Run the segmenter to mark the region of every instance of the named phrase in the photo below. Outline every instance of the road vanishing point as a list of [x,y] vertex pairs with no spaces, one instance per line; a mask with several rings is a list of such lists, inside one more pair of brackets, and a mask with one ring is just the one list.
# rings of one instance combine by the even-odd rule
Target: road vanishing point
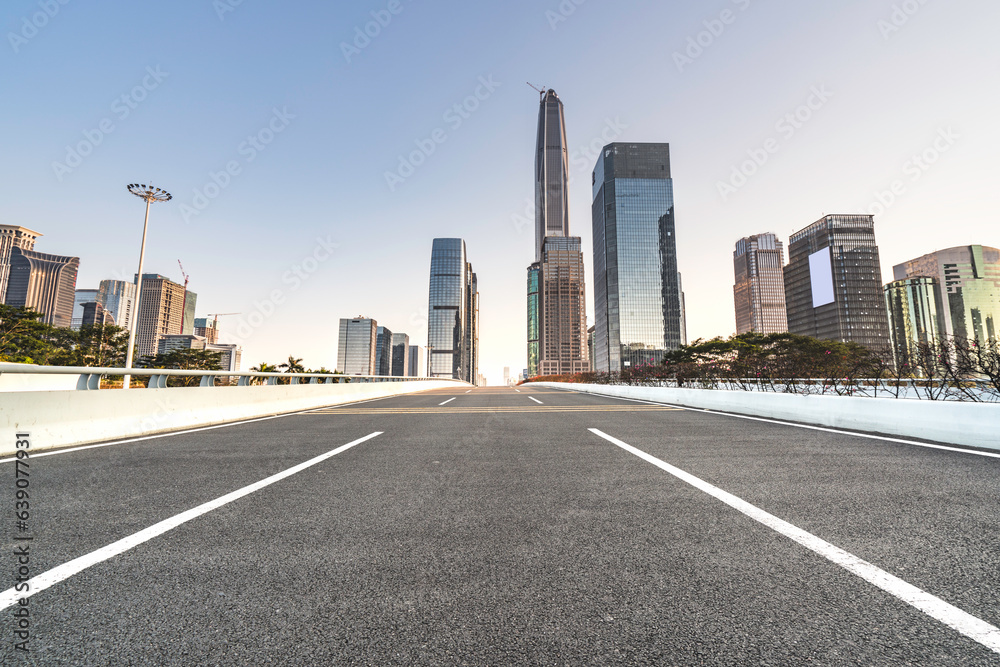
[[[0,649],[1,664],[200,665],[1000,665],[1000,455],[525,385],[518,388],[451,388],[177,433],[32,455],[31,653],[14,651],[11,621],[21,595],[10,589],[0,595],[7,636]],[[4,557],[11,563],[16,543],[5,518]],[[0,468],[8,492],[15,486],[9,458]]]

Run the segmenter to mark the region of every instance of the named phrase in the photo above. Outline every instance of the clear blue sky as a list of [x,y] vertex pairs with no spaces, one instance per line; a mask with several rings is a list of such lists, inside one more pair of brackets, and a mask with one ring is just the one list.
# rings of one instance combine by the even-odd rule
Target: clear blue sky
[[[185,0],[169,3],[92,3],[75,0],[10,0],[4,4],[0,120],[4,129],[0,221],[40,230],[39,251],[81,256],[79,289],[135,272],[144,205],[125,191],[127,182],[152,182],[173,192],[175,201],[153,207],[146,269],[180,280],[179,258],[190,275],[200,313],[243,312],[220,320],[225,340],[242,328],[245,366],[295,355],[308,366],[335,367],[338,318],[365,314],[425,345],[429,257],[433,237],[465,237],[482,293],[482,373],[499,383],[503,367],[524,368],[525,270],[534,253],[533,227],[516,223],[531,201],[537,96],[524,81],[555,89],[564,102],[572,163],[570,231],[583,237],[588,271],[591,266],[590,170],[603,138],[672,144],[679,261],[684,278],[690,338],[732,334],[732,244],[743,235],[773,230],[783,239],[827,213],[865,212],[896,184],[895,200],[875,217],[885,279],[894,264],[939,248],[975,243],[998,246],[1000,107],[998,93],[1000,5],[992,0],[847,0],[837,3],[743,0],[685,3],[593,0],[478,2],[370,1],[274,3],[261,0]],[[440,143],[402,182],[387,183],[386,173],[435,134]],[[344,50],[374,17],[385,23],[367,45]],[[733,169],[761,151],[747,181],[731,180]],[[592,280],[588,272],[588,317],[593,319]],[[478,91],[481,99],[449,112]],[[66,155],[82,143],[85,156]]]

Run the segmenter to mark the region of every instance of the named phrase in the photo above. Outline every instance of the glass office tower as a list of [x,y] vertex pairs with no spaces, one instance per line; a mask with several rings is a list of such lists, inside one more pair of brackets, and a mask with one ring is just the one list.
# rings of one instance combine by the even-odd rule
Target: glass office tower
[[858,343],[877,353],[887,353],[891,348],[888,320],[882,282],[878,248],[875,241],[873,215],[830,215],[791,235],[789,242],[789,263],[784,268],[785,297],[789,332],[823,339]]
[[428,327],[428,337],[430,377],[449,377],[474,383],[478,374],[478,290],[477,279],[467,258],[465,241],[458,238],[440,238],[433,240],[430,277]]
[[118,280],[102,280],[99,285],[98,296],[98,301],[113,317],[116,325],[128,329],[131,325],[131,319],[134,311],[136,288],[134,283]]
[[375,365],[375,375],[388,376],[392,375],[392,342],[393,332],[382,326],[378,326],[376,334]]
[[925,255],[893,267],[894,278],[898,280],[917,277],[936,277],[937,298],[941,311],[941,334],[973,340],[981,344],[997,341],[1000,336],[1000,250],[987,246],[974,245],[950,248]]
[[684,339],[684,315],[677,265],[673,193],[668,144],[613,143],[604,147],[593,174],[593,234],[595,301],[595,370],[616,372],[639,365],[659,363],[667,351],[679,348]]
[[938,287],[936,278],[919,277],[894,281],[884,286],[884,294],[888,312],[894,359],[897,369],[914,372],[913,365],[920,359],[919,346],[933,344],[940,336],[941,331],[940,322],[941,312],[940,303],[937,297]]
[[392,362],[391,375],[395,377],[404,377],[409,375],[410,365],[409,359],[410,351],[409,336],[404,333],[394,333],[391,340],[392,344]]
[[362,317],[352,319],[346,318],[340,319],[338,354],[338,371],[348,375],[376,375],[375,357],[378,325],[375,320]]

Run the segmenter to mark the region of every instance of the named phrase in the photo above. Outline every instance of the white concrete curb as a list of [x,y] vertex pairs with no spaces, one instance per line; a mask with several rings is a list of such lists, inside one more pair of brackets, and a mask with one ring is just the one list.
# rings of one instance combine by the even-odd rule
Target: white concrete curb
[[31,433],[31,451],[134,437],[336,405],[368,399],[394,396],[432,389],[465,386],[452,382],[428,381],[237,387],[186,388],[79,391],[36,391],[1,393],[0,401],[0,456],[15,453],[15,433]]
[[1000,450],[1000,404],[829,396],[810,396],[740,391],[559,383],[531,383],[540,386],[556,387],[600,395],[644,400],[696,408],[895,436],[912,437],[944,443]]

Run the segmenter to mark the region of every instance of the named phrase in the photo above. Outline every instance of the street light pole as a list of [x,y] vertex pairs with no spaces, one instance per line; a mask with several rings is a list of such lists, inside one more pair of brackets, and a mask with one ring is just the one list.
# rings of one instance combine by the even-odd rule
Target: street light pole
[[[126,356],[125,369],[133,369],[134,347],[139,313],[145,248],[146,244],[150,205],[154,202],[165,202],[172,199],[172,195],[164,190],[143,184],[130,184],[126,187],[130,192],[146,201],[146,207],[136,283],[135,299],[129,329],[129,338]],[[125,374],[122,388],[129,389],[131,375]]]

